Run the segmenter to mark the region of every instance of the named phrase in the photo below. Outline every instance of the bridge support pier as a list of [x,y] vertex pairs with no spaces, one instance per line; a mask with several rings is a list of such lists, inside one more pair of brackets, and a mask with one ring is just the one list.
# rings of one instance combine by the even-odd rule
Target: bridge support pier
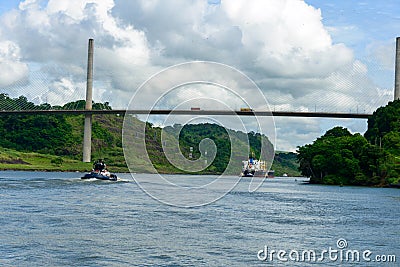
[[[92,110],[92,98],[93,76],[93,39],[89,39],[88,48],[88,53],[87,76],[86,100],[85,110]],[[84,128],[83,147],[83,162],[91,162],[91,148],[92,126],[92,114],[85,114]]]
[[400,99],[400,37],[397,37],[396,40],[396,50],[395,69],[395,83],[394,100],[396,100]]

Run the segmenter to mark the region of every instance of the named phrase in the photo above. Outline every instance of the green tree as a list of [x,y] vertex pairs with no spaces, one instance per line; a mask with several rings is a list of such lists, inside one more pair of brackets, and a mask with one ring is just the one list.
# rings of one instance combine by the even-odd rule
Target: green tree
[[71,126],[65,121],[65,117],[61,115],[8,115],[1,118],[1,123],[3,127],[0,130],[2,138],[0,141],[1,146],[24,151],[34,151],[47,153],[62,154],[63,148],[68,146],[70,144],[72,135]]
[[385,134],[392,132],[400,132],[400,99],[395,101],[389,102],[387,106],[378,108],[368,120],[368,128],[364,136],[365,136],[370,143],[378,145],[381,137],[382,139]]
[[310,145],[306,145],[298,148],[298,160],[300,164],[299,169],[303,175],[310,177],[310,181],[313,183],[336,184],[357,184],[359,181],[355,178],[359,179],[363,177],[359,158],[363,152],[362,147],[367,144],[367,140],[359,134],[352,135],[347,129],[340,127],[336,127],[329,130],[321,137],[316,140]]

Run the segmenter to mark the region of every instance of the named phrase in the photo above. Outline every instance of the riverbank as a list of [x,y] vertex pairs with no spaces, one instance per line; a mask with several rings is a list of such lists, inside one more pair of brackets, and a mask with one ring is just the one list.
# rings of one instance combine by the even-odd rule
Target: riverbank
[[[35,152],[23,152],[0,147],[0,170],[28,171],[63,172],[86,172],[92,170],[92,163],[85,163],[80,160],[69,158],[64,156],[62,157],[54,155],[37,153]],[[272,167],[275,171],[275,176],[281,176],[285,173],[292,177],[298,177],[301,175],[297,170],[297,166],[294,158],[290,158],[286,153],[278,153]],[[120,157],[118,154],[118,159],[111,156],[105,158],[111,172],[128,173],[129,170],[125,163],[120,161]],[[158,166],[158,173],[171,174],[184,174],[175,168],[171,168],[168,164],[164,166]],[[147,166],[141,165],[138,162],[138,172],[151,173],[151,169]],[[202,172],[202,175],[214,175],[219,173]]]
[[91,170],[92,166],[92,163],[85,163],[81,161],[53,155],[36,153],[34,152],[22,152],[10,149],[1,148],[0,153],[0,170],[40,171],[57,171],[62,172],[73,171],[85,172]]

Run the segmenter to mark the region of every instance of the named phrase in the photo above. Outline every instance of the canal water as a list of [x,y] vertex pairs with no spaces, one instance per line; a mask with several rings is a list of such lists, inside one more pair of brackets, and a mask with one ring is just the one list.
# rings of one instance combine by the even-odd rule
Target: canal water
[[[144,193],[129,174],[119,174],[122,180],[117,182],[80,180],[81,173],[58,173],[2,171],[0,175],[0,266],[311,266],[400,266],[400,189],[326,186],[304,184],[305,179],[285,178],[267,179],[256,192],[248,192],[248,180],[244,179],[230,192],[220,199],[207,205],[193,208],[181,208],[163,204]],[[193,181],[207,183],[215,178],[210,176],[173,176],[169,178],[189,184]],[[238,177],[223,177],[227,182],[235,181]]]

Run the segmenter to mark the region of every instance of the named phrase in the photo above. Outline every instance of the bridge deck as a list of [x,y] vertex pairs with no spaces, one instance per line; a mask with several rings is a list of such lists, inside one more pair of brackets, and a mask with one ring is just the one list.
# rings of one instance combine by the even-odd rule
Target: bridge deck
[[41,114],[112,114],[118,114],[123,115],[128,114],[147,115],[145,114],[158,115],[219,115],[232,116],[236,115],[241,116],[266,116],[289,117],[311,117],[334,118],[346,118],[367,119],[373,114],[351,113],[342,113],[320,112],[301,112],[279,111],[234,111],[212,110],[124,110],[120,109],[118,110],[0,110],[0,115],[12,115]]

